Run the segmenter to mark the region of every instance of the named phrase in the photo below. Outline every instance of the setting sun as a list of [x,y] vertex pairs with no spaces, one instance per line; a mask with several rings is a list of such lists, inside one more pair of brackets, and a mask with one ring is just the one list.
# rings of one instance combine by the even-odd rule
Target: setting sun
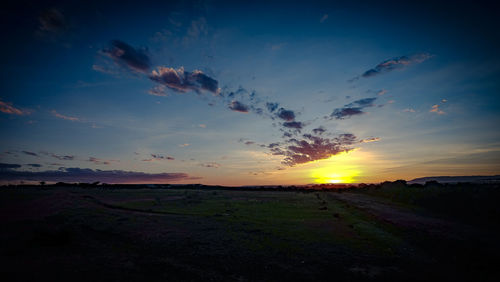
[[355,162],[357,158],[352,153],[342,153],[332,157],[325,161],[320,164],[322,167],[315,168],[311,170],[311,176],[314,182],[323,184],[330,183],[353,183],[357,182],[357,178],[360,174],[359,168],[356,164],[352,163]]

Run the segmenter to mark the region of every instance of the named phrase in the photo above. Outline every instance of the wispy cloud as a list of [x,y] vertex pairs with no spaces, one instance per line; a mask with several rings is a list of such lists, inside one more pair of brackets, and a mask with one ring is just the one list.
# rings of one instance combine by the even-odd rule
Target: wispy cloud
[[149,162],[159,160],[175,160],[175,158],[170,156],[167,156],[159,154],[150,154],[151,157],[147,159],[143,159],[142,161]]
[[23,153],[27,155],[34,156],[38,157],[38,154],[35,153],[30,151],[20,151]]
[[415,113],[416,111],[412,108],[406,108],[401,111],[404,112]]
[[150,58],[145,49],[137,49],[120,40],[112,40],[109,47],[102,50],[101,49],[101,53],[109,57],[118,65],[134,72],[147,73],[151,67]]
[[116,160],[105,160],[93,157],[90,157],[86,160],[89,162],[91,162],[98,165],[109,165],[113,162],[119,162]]
[[360,77],[367,78],[375,76],[392,71],[397,69],[401,69],[409,65],[423,62],[432,57],[432,55],[425,53],[417,53],[417,54],[395,57],[384,61],[380,63],[373,68],[366,71],[362,74],[351,79],[351,82],[356,80],[360,78]]
[[53,116],[54,116],[58,118],[75,122],[79,122],[81,121],[80,119],[76,117],[68,116],[60,114],[55,110],[52,110],[51,112]]
[[165,92],[166,88],[164,85],[158,85],[156,86],[155,86],[148,91],[148,94],[155,96],[160,96],[165,97],[169,95]]
[[430,112],[435,113],[441,115],[445,114],[445,112],[441,110],[439,105],[438,104],[434,104],[436,105],[433,105],[429,111]]
[[370,138],[366,138],[360,141],[361,143],[365,143],[376,142],[381,140],[381,138],[377,137],[368,137]]
[[0,179],[5,181],[26,180],[32,181],[75,182],[92,182],[99,181],[105,183],[157,183],[172,182],[189,179],[193,179],[188,174],[184,173],[149,173],[132,171],[116,170],[95,170],[87,168],[61,168],[60,170],[40,171],[24,171],[14,170],[14,168],[19,168],[21,165],[9,164],[0,164]]
[[327,14],[325,14],[321,17],[320,22],[320,23],[324,23],[329,17],[329,15]]
[[0,100],[0,110],[1,112],[6,114],[23,115],[29,115],[31,112],[27,110],[22,110],[13,106],[12,103],[7,103]]
[[52,8],[42,11],[38,19],[39,21],[38,34],[40,35],[59,34],[64,32],[68,30],[69,26],[68,22],[65,17],[61,11],[55,8]]
[[41,154],[55,158],[55,159],[68,161],[75,160],[76,157],[73,155],[59,155],[57,154],[44,151],[43,151],[39,153],[41,153]]
[[213,162],[209,162],[205,163],[201,163],[200,166],[210,168],[219,168],[221,165],[219,163]]

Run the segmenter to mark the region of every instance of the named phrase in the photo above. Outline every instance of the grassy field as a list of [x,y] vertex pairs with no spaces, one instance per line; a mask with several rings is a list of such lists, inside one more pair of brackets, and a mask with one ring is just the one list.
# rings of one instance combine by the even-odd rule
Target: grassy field
[[[74,186],[56,187],[21,187],[0,189],[1,257],[1,276],[20,281],[47,279],[47,280],[166,281],[282,281],[287,280],[386,281],[392,279],[411,281],[425,281],[441,279],[460,281],[497,281],[499,272],[492,258],[498,257],[498,207],[492,204],[498,199],[498,189],[471,187],[447,191],[444,187],[411,188],[397,183],[370,189],[366,188],[340,192],[324,191],[255,191],[232,189],[206,189],[199,187],[156,189],[85,189]],[[470,194],[471,189],[476,189],[476,194]]]

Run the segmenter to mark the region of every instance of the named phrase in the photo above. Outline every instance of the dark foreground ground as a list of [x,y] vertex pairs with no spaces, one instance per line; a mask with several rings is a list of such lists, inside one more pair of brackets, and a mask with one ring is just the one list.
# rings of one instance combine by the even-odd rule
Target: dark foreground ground
[[331,191],[261,191],[208,189],[204,187],[124,189],[83,188],[74,186],[0,188],[0,268],[2,281],[262,281],[436,281],[500,281],[498,261],[499,244],[500,194],[498,185],[430,185],[423,187],[410,187],[400,183],[385,183],[385,185],[353,190]]

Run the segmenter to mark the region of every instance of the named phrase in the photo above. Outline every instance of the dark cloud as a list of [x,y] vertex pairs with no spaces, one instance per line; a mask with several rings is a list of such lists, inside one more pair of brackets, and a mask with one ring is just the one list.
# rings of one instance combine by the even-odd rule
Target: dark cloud
[[248,113],[249,111],[249,107],[246,105],[238,101],[233,101],[229,104],[228,108],[234,111],[236,111],[244,113]]
[[68,30],[69,26],[67,21],[63,14],[58,9],[52,8],[42,12],[38,18],[39,22],[39,31],[42,33],[62,33]]
[[40,164],[26,164],[27,166],[39,168],[43,166]]
[[317,128],[314,128],[312,131],[312,132],[317,135],[322,135],[325,131],[326,133],[326,129],[321,126]]
[[374,105],[374,103],[373,102],[378,98],[375,97],[371,98],[366,98],[355,101],[345,106],[350,107],[351,107],[356,105],[362,108],[369,107],[373,107]]
[[203,90],[217,94],[219,91],[218,85],[218,81],[208,76],[201,71],[197,70],[191,72],[185,71],[183,67],[177,69],[166,67],[157,67],[157,69],[152,71],[151,75],[149,77],[151,80],[161,84],[175,91],[185,93],[185,92],[194,91],[199,93]]
[[150,154],[151,158],[142,160],[144,161],[148,161],[149,163],[149,161],[160,160],[175,160],[175,158],[170,156],[166,156],[159,154]]
[[279,107],[279,104],[278,103],[270,102],[266,102],[266,107],[268,110],[268,111],[272,113],[273,112]]
[[355,115],[361,115],[366,113],[362,110],[367,107],[373,107],[374,105],[374,101],[378,98],[374,97],[371,97],[373,98],[366,98],[358,100],[357,100],[346,105],[344,107],[335,109],[332,113],[329,118],[331,119],[334,118],[338,120],[340,120],[348,118]]
[[355,107],[357,108],[339,108],[334,110],[330,117],[333,118],[341,120],[347,118],[348,118],[354,115],[358,115],[365,114],[365,112],[359,107]]
[[412,64],[416,63],[420,63],[432,57],[430,54],[424,53],[412,54],[414,55],[395,57],[387,60],[379,64],[373,68],[368,70],[364,72],[361,76],[365,78],[371,77],[397,69],[399,69]]
[[283,126],[287,128],[299,129],[299,130],[303,128],[304,124],[301,122],[295,121],[291,121],[289,122],[285,122],[284,121]]
[[119,65],[127,68],[133,71],[137,72],[146,73],[151,68],[151,64],[150,59],[145,50],[136,49],[124,42],[119,40],[113,40],[108,48],[102,50],[102,53],[110,57],[113,61]]
[[0,170],[8,169],[12,169],[19,168],[22,166],[18,164],[16,164],[0,163]]
[[270,150],[273,155],[281,155],[285,156],[282,163],[289,166],[294,166],[298,164],[306,163],[318,160],[325,159],[343,152],[347,152],[353,149],[350,146],[358,142],[356,137],[352,134],[342,134],[335,138],[324,138],[308,134],[304,134],[302,139],[291,139],[286,142],[291,145],[289,145],[283,148],[274,145]]
[[20,151],[23,153],[27,155],[33,156],[37,156],[39,155],[33,152],[27,151]]
[[158,183],[191,179],[186,173],[149,173],[118,170],[94,170],[86,168],[60,168],[59,170],[43,171],[39,172],[27,171],[19,171],[8,169],[0,170],[0,179],[9,181],[22,180],[34,181],[73,182],[92,182],[99,181],[105,183],[142,183],[146,182],[151,183]]
[[247,141],[243,143],[246,145],[252,145],[256,143],[253,141]]
[[278,117],[284,120],[289,122],[294,120],[295,118],[295,113],[293,111],[284,109],[285,108],[280,108],[277,114]]

